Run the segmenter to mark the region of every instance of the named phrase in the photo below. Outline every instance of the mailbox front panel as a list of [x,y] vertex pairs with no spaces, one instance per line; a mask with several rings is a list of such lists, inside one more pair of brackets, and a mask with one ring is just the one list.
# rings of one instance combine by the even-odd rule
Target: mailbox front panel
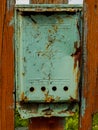
[[16,39],[15,43],[16,49],[16,68],[17,100],[27,102],[27,101],[32,102],[65,102],[70,100],[77,100],[78,102],[78,89],[80,70],[79,65],[80,65],[79,61],[80,57],[80,22],[80,12],[76,12],[70,13],[65,11],[61,12],[25,12],[17,11],[16,14]]

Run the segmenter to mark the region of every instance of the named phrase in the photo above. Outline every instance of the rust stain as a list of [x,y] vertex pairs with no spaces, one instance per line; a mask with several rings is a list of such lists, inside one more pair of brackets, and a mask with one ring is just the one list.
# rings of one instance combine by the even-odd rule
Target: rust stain
[[59,114],[66,113],[67,111],[68,110],[63,110],[59,112],[57,113]]
[[49,108],[41,111],[44,112],[44,115],[48,115],[51,116],[49,115],[53,116],[52,115],[53,110]]
[[61,110],[63,111],[58,112],[58,114],[69,113],[70,113],[71,117],[72,116],[76,113],[71,111],[65,110]]
[[23,91],[20,97],[20,100],[23,102],[27,102],[28,100],[27,95],[26,97]]
[[79,97],[79,84],[76,88],[75,95],[78,100]]
[[55,101],[54,100],[53,96],[47,96],[46,95],[45,102],[49,102],[48,103]]
[[68,111],[69,114],[73,116],[75,113],[76,112]]
[[23,71],[22,76],[25,76],[25,72],[24,73]]
[[49,11],[47,12],[51,12],[55,11],[53,12],[58,11],[56,12],[63,11],[61,12],[65,11],[70,14],[71,13],[75,13],[82,10],[81,8],[65,8],[61,7],[63,8],[57,7],[53,8],[51,7],[47,7],[43,9],[43,8],[38,7],[34,9],[29,9],[21,8],[17,9],[17,11],[21,11],[21,13],[19,14],[24,15],[22,12],[23,10],[25,12],[26,10],[26,14],[28,12],[32,12],[32,10],[35,12],[44,12]]
[[48,41],[49,41],[46,47],[46,49],[47,49],[52,46],[53,42],[54,44],[55,39],[54,39],[50,37],[49,36]]
[[77,61],[79,63],[79,67],[80,67],[81,57],[81,47],[82,46],[78,47],[78,43],[77,40],[74,44],[74,47],[76,51],[74,51],[76,52],[71,55],[74,59],[74,69],[76,69],[77,65]]
[[60,97],[58,95],[55,99],[55,101],[59,101],[60,99]]
[[64,20],[59,16],[56,17],[59,23],[60,24],[64,23]]
[[45,94],[45,102],[49,103],[52,102],[56,101],[56,102],[60,100],[60,97],[58,95],[54,100],[54,97],[48,94],[50,93],[48,92],[46,93]]
[[[76,87],[75,94],[77,100],[79,97],[79,82],[78,85]],[[76,100],[75,102],[77,102]]]
[[49,103],[54,101],[54,97],[50,95],[47,94],[49,94],[49,90],[45,95],[45,102]]
[[49,29],[48,32],[51,33],[52,33],[52,30]]
[[78,84],[80,77],[80,70],[78,70],[76,77],[76,81]]
[[56,25],[52,25],[53,28],[56,33],[58,29],[58,26]]
[[69,101],[72,102],[77,102],[77,100],[72,97],[70,97]]
[[26,62],[26,57],[25,58],[24,56],[23,61]]

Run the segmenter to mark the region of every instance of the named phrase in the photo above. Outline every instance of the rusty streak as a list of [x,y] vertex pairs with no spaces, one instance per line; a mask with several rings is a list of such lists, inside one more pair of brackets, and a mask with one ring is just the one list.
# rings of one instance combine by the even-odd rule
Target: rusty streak
[[78,47],[78,43],[76,41],[74,44],[75,51],[76,49],[75,53],[74,53],[71,55],[74,59],[75,63],[74,64],[74,70],[77,66],[77,61],[79,63],[79,67],[80,67],[81,59],[81,47],[82,46]]
[[23,91],[22,94],[20,96],[20,101],[23,102],[28,102],[28,100],[27,95],[26,97]]
[[46,94],[45,92],[45,102],[49,103],[54,101],[54,97],[49,95],[49,90]]

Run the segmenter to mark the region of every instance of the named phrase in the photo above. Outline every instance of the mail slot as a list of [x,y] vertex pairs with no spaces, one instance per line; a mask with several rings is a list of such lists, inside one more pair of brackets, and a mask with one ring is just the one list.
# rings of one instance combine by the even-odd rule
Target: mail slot
[[80,75],[80,71],[81,63],[80,65],[81,55],[81,26],[82,28],[81,19],[81,8],[80,6],[56,5],[28,5],[22,6],[17,5],[15,13],[16,13],[15,20],[15,60],[16,68],[15,72],[16,78],[16,94],[17,102],[27,103],[46,103],[54,105],[57,103],[67,103],[73,101],[79,102],[79,87]]

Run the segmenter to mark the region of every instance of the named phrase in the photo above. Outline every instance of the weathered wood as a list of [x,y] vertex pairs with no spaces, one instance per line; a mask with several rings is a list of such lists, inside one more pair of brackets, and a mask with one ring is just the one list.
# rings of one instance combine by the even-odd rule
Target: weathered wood
[[68,3],[68,0],[31,0],[31,3],[34,4],[64,4]]
[[34,118],[30,120],[29,126],[29,130],[64,130],[65,119],[63,118],[59,118],[53,117],[51,118]]
[[14,73],[14,67],[13,62],[14,64],[13,45],[13,28],[11,24],[11,21],[13,17],[13,8],[14,0],[0,0],[0,130],[14,130],[14,110],[13,97],[14,79],[13,77]]
[[93,113],[98,112],[98,101],[97,103],[98,95],[98,2],[97,0],[91,1],[93,0],[85,0],[84,3],[84,47],[83,51],[84,61],[84,65],[83,82],[82,100],[81,109],[80,126],[80,130],[91,130],[92,128],[92,117]]

